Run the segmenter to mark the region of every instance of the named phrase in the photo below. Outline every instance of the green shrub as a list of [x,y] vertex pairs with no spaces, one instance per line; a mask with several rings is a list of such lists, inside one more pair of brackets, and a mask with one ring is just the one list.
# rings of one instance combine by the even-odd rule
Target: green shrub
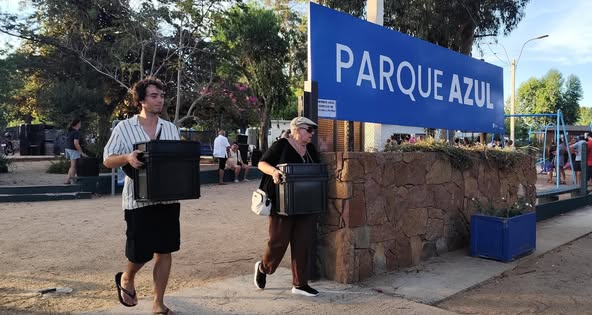
[[528,155],[535,155],[531,152],[537,152],[532,147],[513,150],[509,148],[489,148],[485,145],[477,144],[470,146],[462,146],[460,147],[448,145],[442,141],[438,141],[431,137],[413,144],[405,143],[398,145],[386,145],[384,151],[399,152],[441,152],[449,156],[450,162],[452,166],[460,170],[465,170],[471,168],[473,164],[472,157],[472,152],[479,154],[481,158],[489,162],[493,166],[499,169],[505,170],[514,168],[520,160],[524,159]]
[[8,166],[12,161],[5,156],[5,155],[0,153],[0,173],[4,173],[8,172]]
[[48,173],[57,174],[67,174],[70,167],[70,162],[68,159],[64,158],[60,158],[59,160],[55,161],[50,161],[51,165],[49,167],[46,172]]

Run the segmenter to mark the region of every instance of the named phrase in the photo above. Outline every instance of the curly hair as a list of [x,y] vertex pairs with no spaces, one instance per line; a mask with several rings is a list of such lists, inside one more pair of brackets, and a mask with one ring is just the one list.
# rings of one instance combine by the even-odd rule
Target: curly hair
[[162,81],[155,77],[149,76],[138,82],[133,86],[132,91],[133,98],[135,106],[141,106],[141,102],[145,99],[148,86],[153,85],[160,90],[164,90],[165,86]]

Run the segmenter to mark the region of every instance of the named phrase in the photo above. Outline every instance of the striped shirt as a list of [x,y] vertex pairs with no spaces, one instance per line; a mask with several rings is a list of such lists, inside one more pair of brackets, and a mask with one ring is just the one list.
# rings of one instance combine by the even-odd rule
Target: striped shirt
[[[138,115],[129,119],[121,121],[112,131],[110,138],[105,147],[103,159],[107,159],[110,155],[117,155],[128,154],[133,151],[133,145],[137,143],[147,142],[151,140],[140,124],[138,119]],[[165,203],[173,203],[178,201],[154,202],[136,202],[134,199],[134,185],[133,181],[130,177],[126,176],[122,193],[122,208],[130,210],[154,204]],[[179,140],[179,130],[173,123],[159,118],[157,126],[156,134],[160,134],[160,140]]]

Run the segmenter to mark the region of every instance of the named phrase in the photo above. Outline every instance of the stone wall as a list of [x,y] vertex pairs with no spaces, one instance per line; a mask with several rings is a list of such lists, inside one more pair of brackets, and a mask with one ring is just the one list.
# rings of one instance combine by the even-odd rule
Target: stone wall
[[500,170],[490,161],[478,159],[478,153],[474,154],[473,165],[470,169],[462,171],[452,166],[446,154],[433,152],[392,152],[376,153],[354,152],[322,153],[323,160],[328,164],[329,173],[328,212],[322,216],[319,237],[318,257],[322,276],[326,278],[344,283],[352,283],[364,280],[372,276],[416,264],[421,260],[452,250],[468,246],[470,216],[478,206],[475,201],[484,206],[492,204],[501,207],[512,204],[521,196],[526,196],[534,205],[535,195],[536,172],[533,159],[526,158],[511,170]]

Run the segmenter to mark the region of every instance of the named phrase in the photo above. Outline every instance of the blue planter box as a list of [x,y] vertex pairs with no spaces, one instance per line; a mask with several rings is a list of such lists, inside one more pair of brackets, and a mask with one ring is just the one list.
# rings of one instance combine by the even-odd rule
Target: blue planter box
[[536,247],[536,212],[532,212],[525,214],[509,218],[492,217],[474,213],[471,217],[470,230],[470,255],[475,256],[493,259],[505,262],[511,261],[517,257],[534,251]]

